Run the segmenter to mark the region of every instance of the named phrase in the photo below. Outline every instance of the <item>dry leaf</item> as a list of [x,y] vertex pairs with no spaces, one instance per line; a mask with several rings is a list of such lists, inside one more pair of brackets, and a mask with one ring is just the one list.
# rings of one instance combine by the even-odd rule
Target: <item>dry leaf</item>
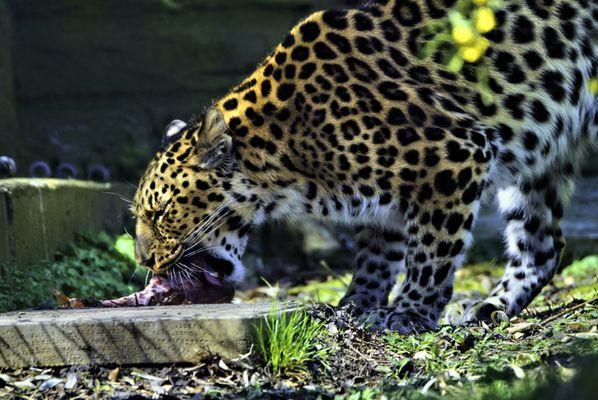
[[40,391],[45,391],[49,390],[53,388],[57,385],[63,382],[63,380],[59,378],[51,378],[46,380],[45,380],[40,387]]
[[62,292],[56,289],[54,291],[54,295],[59,306],[62,307],[68,306],[68,304],[70,300],[71,299]]
[[53,376],[45,374],[42,374],[35,376],[31,379],[34,380],[38,380],[45,381],[50,379],[54,377]]
[[136,387],[137,385],[134,380],[130,377],[125,377],[121,380],[131,386],[132,386]]
[[69,390],[75,387],[76,384],[78,379],[76,374],[72,373],[69,373],[67,376],[67,380],[65,384],[65,389]]
[[247,370],[244,370],[242,374],[242,379],[244,388],[248,388],[250,385],[249,377],[248,372]]
[[139,377],[143,379],[157,382],[161,383],[165,381],[166,379],[144,373],[144,372],[137,370],[131,371],[131,375]]
[[520,332],[524,332],[533,329],[531,328],[536,328],[540,327],[537,323],[529,322],[521,322],[513,325],[509,326],[506,330],[508,333],[513,334]]
[[120,367],[117,367],[110,371],[108,378],[110,382],[116,382],[120,374]]
[[598,333],[592,332],[582,332],[578,333],[574,333],[569,336],[579,339],[597,339],[598,337]]
[[513,334],[513,339],[518,340],[524,337],[526,335],[522,332],[515,332],[517,333]]
[[461,376],[455,369],[449,369],[445,371],[445,372],[447,376],[453,379],[458,380],[462,377]]
[[222,369],[226,371],[230,371],[230,368],[226,365],[222,359],[218,362],[218,366]]
[[414,354],[413,359],[420,360],[425,360],[432,359],[433,357],[431,354],[426,351],[419,351]]
[[151,391],[158,394],[162,395],[166,393],[166,392],[165,388],[159,385],[156,381],[152,381],[150,385]]
[[32,380],[26,379],[28,380],[12,382],[11,385],[20,389],[34,389],[37,387],[30,381]]
[[510,367],[513,371],[515,376],[519,379],[524,379],[525,377],[525,373],[522,368],[514,364],[511,364]]
[[421,391],[422,395],[426,395],[428,391],[437,381],[437,379],[436,378],[432,378],[425,384]]
[[590,329],[590,325],[584,324],[580,322],[575,321],[573,322],[565,322],[564,325],[568,328],[574,331],[581,332],[582,332],[586,331]]

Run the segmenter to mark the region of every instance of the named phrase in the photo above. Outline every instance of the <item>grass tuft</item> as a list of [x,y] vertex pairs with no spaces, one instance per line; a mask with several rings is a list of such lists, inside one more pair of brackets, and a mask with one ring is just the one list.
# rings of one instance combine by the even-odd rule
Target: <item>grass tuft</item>
[[327,354],[327,349],[318,343],[318,338],[324,329],[324,323],[314,320],[305,309],[287,312],[282,309],[279,304],[273,304],[269,313],[256,326],[258,355],[266,368],[276,375],[300,372],[307,372],[308,363],[318,361],[324,364]]

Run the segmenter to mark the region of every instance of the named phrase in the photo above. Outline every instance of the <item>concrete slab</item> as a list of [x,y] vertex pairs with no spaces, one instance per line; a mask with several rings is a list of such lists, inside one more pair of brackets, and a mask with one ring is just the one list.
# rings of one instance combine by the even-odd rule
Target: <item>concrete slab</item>
[[103,230],[113,233],[121,232],[128,205],[119,195],[130,198],[132,189],[123,184],[100,183],[72,180],[42,179],[19,179],[0,179],[0,264],[10,264],[26,266],[42,261],[51,260],[56,250],[65,245],[73,239],[76,232],[98,231]]
[[[59,366],[96,364],[107,365],[163,364],[196,362],[208,354],[218,353],[226,357],[236,357],[249,351],[253,342],[255,323],[270,311],[270,303],[243,304],[193,305],[111,309],[94,309],[17,312],[0,315],[0,368],[18,368],[32,366]],[[281,306],[287,312],[297,306],[289,302]]]

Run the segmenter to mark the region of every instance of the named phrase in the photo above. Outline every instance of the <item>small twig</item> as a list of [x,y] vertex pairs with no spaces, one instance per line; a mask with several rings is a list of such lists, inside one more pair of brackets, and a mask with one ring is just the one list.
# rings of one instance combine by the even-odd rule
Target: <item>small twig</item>
[[351,343],[347,342],[348,347],[358,355],[367,361],[373,364],[376,364],[376,361],[372,358],[362,353],[353,346],[352,345]]
[[334,276],[347,288],[349,288],[349,283],[346,282],[341,274],[331,268],[329,264],[324,260],[320,260],[320,265],[326,270]]
[[538,324],[542,326],[552,322],[558,319],[566,314],[577,310],[582,308],[587,305],[597,302],[598,302],[598,298],[594,298],[594,299],[589,300],[566,309],[553,316],[548,318]]

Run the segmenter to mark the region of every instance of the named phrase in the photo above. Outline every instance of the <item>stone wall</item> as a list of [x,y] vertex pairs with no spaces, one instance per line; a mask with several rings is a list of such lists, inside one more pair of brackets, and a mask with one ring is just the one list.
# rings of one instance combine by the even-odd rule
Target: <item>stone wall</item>
[[121,199],[131,195],[131,188],[123,184],[96,183],[70,180],[38,179],[0,179],[0,265],[14,265],[29,267],[41,261],[49,261],[54,259],[55,252],[74,239],[75,233],[105,231],[115,235],[121,233],[126,222],[128,204]]

